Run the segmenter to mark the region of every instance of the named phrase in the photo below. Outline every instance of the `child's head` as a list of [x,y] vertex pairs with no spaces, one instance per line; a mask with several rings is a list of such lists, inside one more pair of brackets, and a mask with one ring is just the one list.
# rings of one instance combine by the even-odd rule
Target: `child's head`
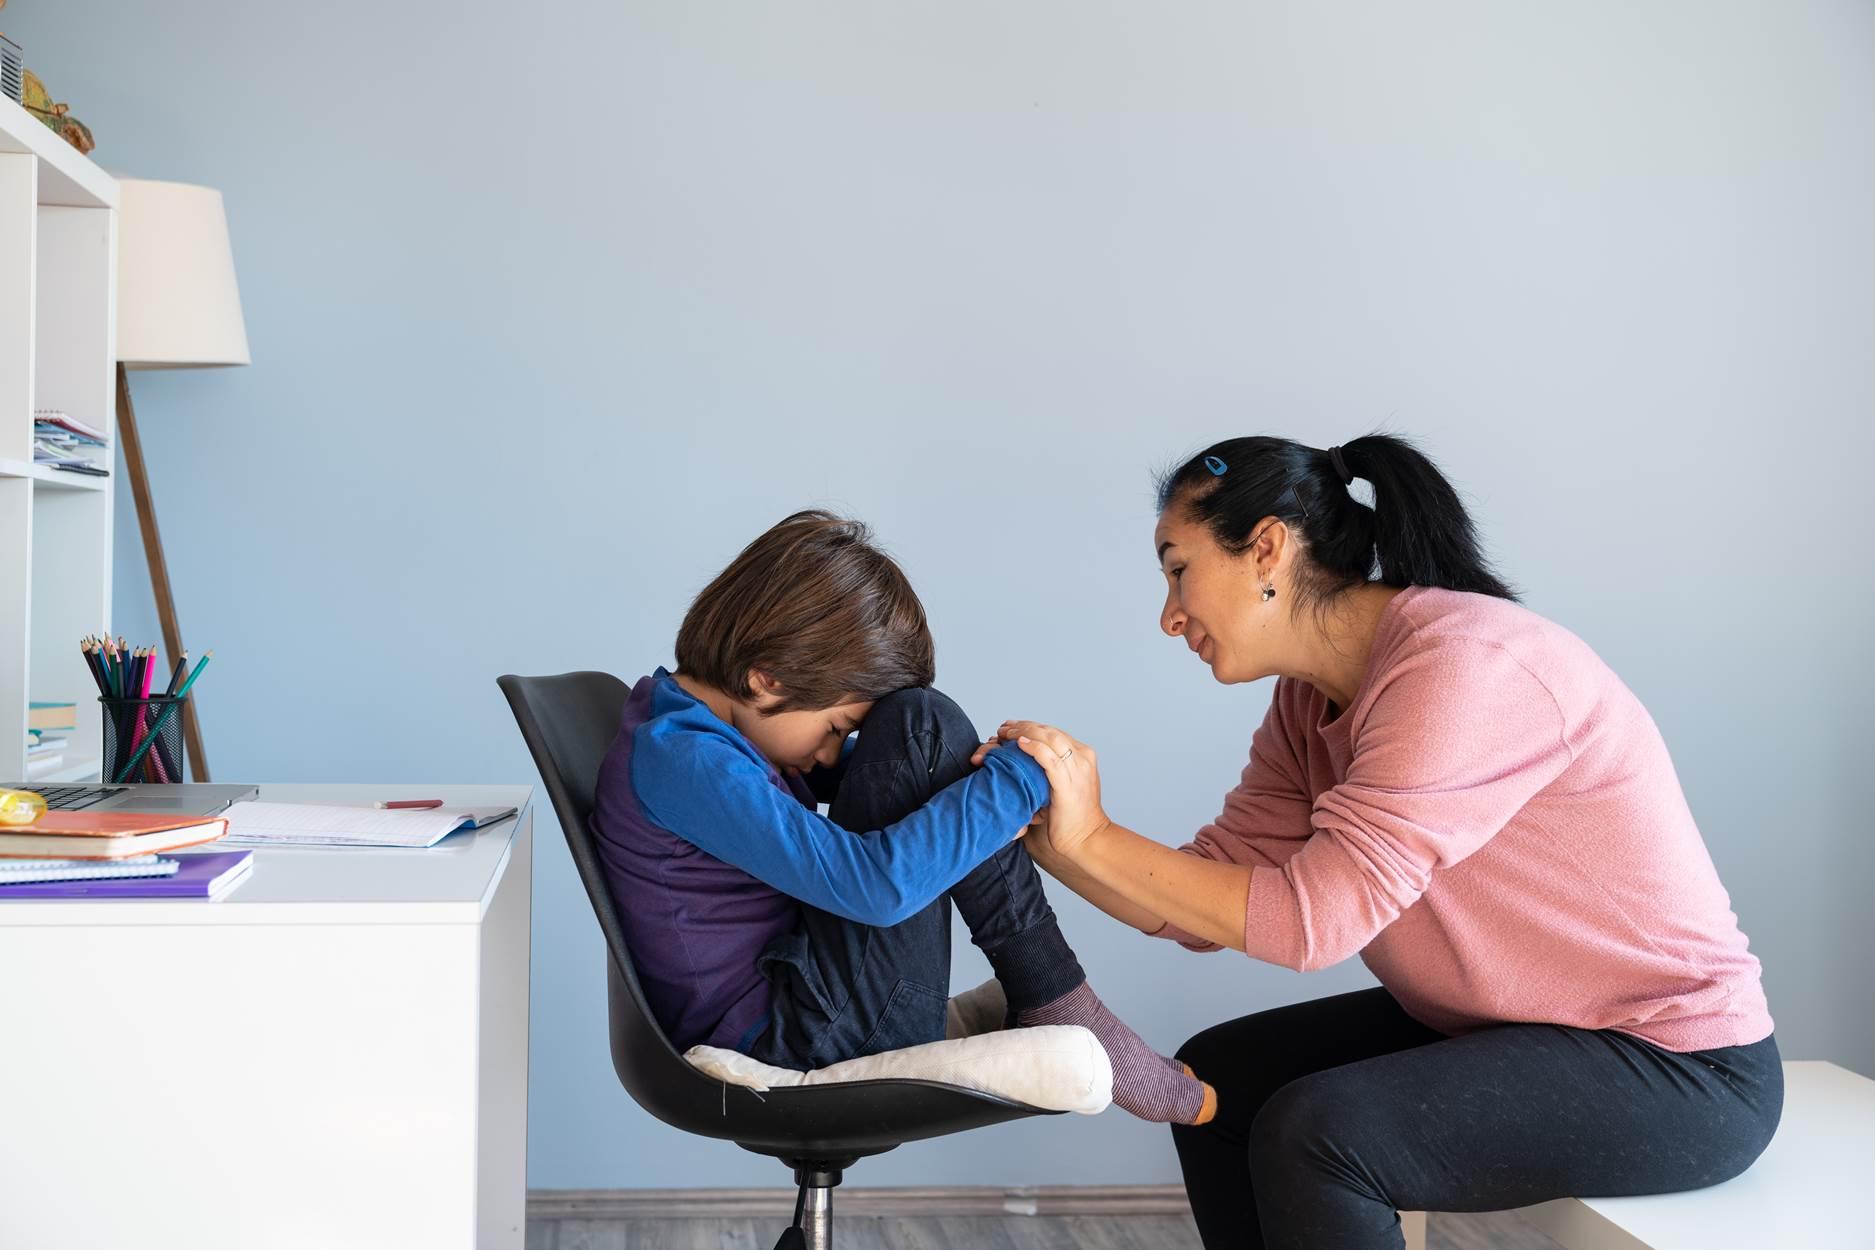
[[778,767],[804,769],[837,761],[842,742],[881,696],[906,687],[930,686],[934,679],[933,646],[922,605],[899,566],[873,543],[866,525],[822,511],[803,511],[786,518],[757,538],[698,595],[685,616],[676,641],[677,672],[726,696],[734,706],[736,726]]

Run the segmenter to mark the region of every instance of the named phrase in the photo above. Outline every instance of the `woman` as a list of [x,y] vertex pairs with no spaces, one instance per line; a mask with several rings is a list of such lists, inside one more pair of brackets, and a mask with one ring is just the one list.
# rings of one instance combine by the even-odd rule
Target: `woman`
[[[1381,987],[1241,1017],[1199,1033],[1178,1054],[1219,1091],[1219,1113],[1208,1125],[1172,1129],[1198,1226],[1206,1247],[1399,1247],[1398,1210],[1475,1211],[1512,1208],[1559,1197],[1655,1193],[1708,1186],[1743,1172],[1769,1142],[1781,1114],[1783,1078],[1759,971],[1691,816],[1659,732],[1637,699],[1578,637],[1524,608],[1485,563],[1459,497],[1432,463],[1401,438],[1371,435],[1323,452],[1277,438],[1230,439],[1189,460],[1162,481],[1155,544],[1169,588],[1160,623],[1229,684],[1278,677],[1268,712],[1222,814],[1177,851],[1113,823],[1103,809],[1094,750],[1052,726],[1010,721],[977,754],[1013,740],[1045,766],[1052,803],[1026,844],[1044,868],[1118,920],[1200,951],[1225,947],[1304,972],[1359,954]],[[1348,492],[1356,476],[1373,485],[1372,508]]]

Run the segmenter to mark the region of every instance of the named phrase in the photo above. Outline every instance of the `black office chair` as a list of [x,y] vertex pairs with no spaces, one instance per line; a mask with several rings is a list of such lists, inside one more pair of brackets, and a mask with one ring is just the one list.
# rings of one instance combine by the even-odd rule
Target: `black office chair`
[[629,688],[615,677],[598,671],[539,677],[502,676],[498,680],[538,768],[608,945],[609,1040],[616,1074],[631,1098],[661,1121],[691,1133],[732,1141],[752,1152],[773,1156],[792,1167],[800,1190],[795,1220],[778,1244],[823,1250],[831,1244],[831,1190],[855,1161],[907,1143],[1038,1114],[1060,1114],[969,1089],[931,1081],[888,1079],[773,1089],[759,1096],[747,1088],[718,1082],[690,1066],[668,1041],[645,1001],[588,825],[600,763],[615,738]]

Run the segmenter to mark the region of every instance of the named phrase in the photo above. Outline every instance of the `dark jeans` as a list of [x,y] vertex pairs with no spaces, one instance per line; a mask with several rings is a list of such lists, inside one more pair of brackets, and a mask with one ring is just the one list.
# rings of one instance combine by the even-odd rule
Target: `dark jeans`
[[1377,988],[1267,1011],[1214,1026],[1188,1041],[1178,1055],[1219,1090],[1219,1114],[1209,1125],[1172,1129],[1197,1223],[1206,1249],[1392,1250],[1404,1244],[1395,1211],[1501,1211],[1557,1198],[1651,1194],[1702,1188],[1744,1172],[1769,1143],[1781,1115],[1784,1082],[1774,1037],[1744,1046],[1677,1054],[1624,1034],[1544,1025],[1506,1025],[1451,1038],[1413,1021],[1385,990]]
[[[944,1039],[950,979],[950,913],[953,902],[1005,991],[1010,1013],[1055,1000],[1086,979],[1044,895],[1040,874],[1019,840],[1001,849],[915,915],[892,927],[870,927],[803,904],[801,923],[771,944],[758,961],[774,988],[767,1026],[748,1049],[758,1060],[790,1068],[816,1068],[850,1058]],[[868,832],[894,824],[973,769],[969,761],[979,741],[972,723],[955,703],[934,689],[909,689],[879,699],[864,720],[829,808],[829,818],[845,829]]]

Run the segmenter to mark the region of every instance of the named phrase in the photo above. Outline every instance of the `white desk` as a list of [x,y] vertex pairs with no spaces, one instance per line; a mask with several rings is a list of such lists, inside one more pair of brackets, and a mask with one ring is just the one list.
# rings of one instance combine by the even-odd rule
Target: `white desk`
[[261,786],[263,799],[360,803],[420,793],[461,804],[517,806],[520,817],[422,849],[256,848],[252,876],[223,900],[0,901],[0,1248],[187,1250],[517,1248],[523,1246],[532,809],[528,786]]

